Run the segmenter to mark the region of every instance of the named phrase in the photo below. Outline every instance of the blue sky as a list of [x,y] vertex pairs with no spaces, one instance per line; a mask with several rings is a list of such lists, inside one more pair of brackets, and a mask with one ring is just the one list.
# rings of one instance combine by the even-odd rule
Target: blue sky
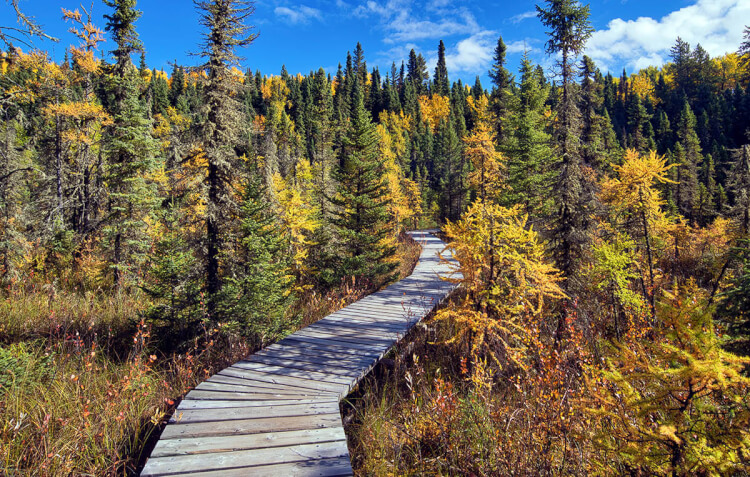
[[[440,39],[445,40],[450,79],[472,83],[477,74],[488,88],[487,71],[498,36],[502,35],[509,48],[508,66],[513,72],[517,71],[522,51],[528,49],[533,60],[546,66],[552,62],[543,53],[545,30],[535,15],[535,5],[543,1],[413,0],[257,0],[252,22],[260,35],[253,45],[241,52],[244,57],[243,68],[259,69],[265,74],[278,74],[283,63],[290,73],[305,73],[323,67],[334,74],[338,63],[344,63],[347,51],[353,50],[358,40],[362,43],[368,66],[379,66],[383,75],[393,60],[400,64],[412,47],[427,58],[432,72]],[[669,60],[669,50],[678,35],[693,45],[700,42],[713,57],[737,49],[741,41],[745,22],[750,23],[750,0],[590,0],[591,22],[597,31],[589,42],[587,52],[602,70],[619,74],[625,67],[629,73],[650,65],[659,65]],[[187,53],[198,51],[201,40],[197,14],[191,0],[140,0],[138,6],[144,13],[136,25],[146,47],[148,66],[170,70],[169,61],[188,65],[197,62]],[[76,42],[61,19],[60,7],[74,9],[79,3],[56,0],[20,0],[20,7],[44,26],[48,33],[61,38],[58,44],[34,39],[34,46],[47,50],[57,59],[61,58],[68,45]],[[0,0],[0,26],[16,26],[8,2]],[[98,0],[94,0],[94,19],[103,27],[103,15],[110,10]],[[114,45],[109,41],[101,47],[105,52]],[[84,0],[87,9],[92,0]]]

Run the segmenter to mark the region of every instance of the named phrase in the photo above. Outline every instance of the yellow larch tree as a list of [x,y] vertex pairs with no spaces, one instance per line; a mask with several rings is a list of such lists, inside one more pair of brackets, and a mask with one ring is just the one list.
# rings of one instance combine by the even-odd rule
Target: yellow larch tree
[[418,99],[420,110],[424,119],[428,121],[433,132],[434,133],[442,120],[447,120],[450,113],[450,98],[436,94],[432,96],[421,95]]
[[296,286],[297,291],[301,291],[312,286],[304,282],[306,278],[312,277],[314,271],[309,264],[310,250],[316,245],[310,238],[321,225],[318,202],[314,197],[313,171],[308,161],[302,160],[297,163],[294,175],[284,179],[278,172],[273,175],[273,185],[279,208],[279,214],[284,234],[288,240]]
[[465,146],[464,154],[471,161],[474,170],[469,176],[469,182],[476,190],[481,200],[497,199],[504,186],[504,166],[502,154],[496,150],[494,136],[494,132],[489,119],[488,100],[484,95],[477,100],[468,102],[477,118],[477,123],[473,131],[463,139]]
[[665,158],[652,151],[647,155],[641,156],[634,148],[626,151],[624,162],[621,166],[613,166],[617,177],[605,180],[602,185],[601,197],[610,206],[615,215],[615,220],[621,218],[627,223],[632,223],[632,218],[641,230],[636,231],[636,235],[642,235],[644,241],[651,291],[646,294],[653,312],[654,306],[653,288],[655,283],[654,254],[652,243],[653,237],[667,231],[671,223],[662,209],[664,203],[659,190],[655,187],[659,183],[672,183],[667,174],[675,165],[667,165]]

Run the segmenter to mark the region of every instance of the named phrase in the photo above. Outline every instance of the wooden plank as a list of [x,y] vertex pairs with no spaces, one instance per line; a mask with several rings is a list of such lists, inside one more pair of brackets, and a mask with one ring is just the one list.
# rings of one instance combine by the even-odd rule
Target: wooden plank
[[185,424],[207,422],[217,422],[239,420],[280,417],[303,416],[318,414],[329,414],[339,412],[339,403],[320,403],[318,404],[298,404],[278,406],[256,407],[241,407],[210,409],[178,409],[170,419],[169,424],[178,423]]
[[267,388],[276,393],[282,394],[287,393],[295,394],[304,393],[308,393],[317,395],[321,393],[320,391],[311,392],[303,388],[296,386],[265,382],[244,378],[229,376],[222,374],[217,374],[210,377],[206,382],[211,382],[221,384],[230,384],[252,388],[256,390],[263,388]]
[[[334,477],[351,476],[353,473],[348,456],[330,459],[321,459],[308,461],[262,466],[257,466],[250,468],[245,468],[227,469],[216,471],[201,472],[198,477],[246,477],[251,474],[254,477],[277,477],[281,476],[290,477]],[[196,476],[192,473],[187,474],[179,473],[181,474],[170,474],[176,477]]]
[[276,344],[276,345],[285,347],[285,348],[293,346],[312,351],[333,351],[337,353],[364,356],[373,356],[377,358],[380,356],[380,352],[371,348],[353,348],[350,343],[343,346],[333,344],[324,340],[323,344],[315,342],[316,340],[311,341],[303,337],[295,338],[290,337]]
[[321,442],[346,441],[346,436],[342,427],[311,429],[296,431],[275,432],[237,436],[221,436],[206,438],[171,439],[160,442],[151,454],[151,458],[195,454],[202,454],[212,452],[228,452],[243,450],[278,447],[285,447],[304,444],[312,444]]
[[288,431],[314,429],[332,427],[341,427],[341,417],[338,411],[334,413],[300,416],[250,419],[200,423],[178,423],[167,425],[161,435],[161,439],[167,439],[201,437],[227,436]]
[[354,343],[360,343],[369,346],[386,346],[394,341],[394,340],[384,336],[379,338],[365,338],[354,332],[342,330],[334,330],[326,331],[319,329],[308,329],[294,334],[297,336],[318,337],[326,339],[328,338],[335,339],[338,341],[350,341]]
[[398,338],[393,333],[387,330],[371,330],[369,331],[365,328],[359,328],[357,323],[350,323],[349,327],[333,326],[327,322],[318,322],[315,326],[306,328],[303,333],[299,334],[303,336],[307,334],[320,333],[338,338],[344,337],[357,339],[364,343],[369,343],[376,346],[385,343],[390,342]]
[[301,394],[297,395],[283,394],[257,393],[239,393],[216,391],[207,391],[194,389],[186,395],[182,402],[189,400],[219,400],[223,401],[230,400],[264,401],[281,400],[288,400],[292,398],[304,399],[313,397],[310,395]]
[[278,350],[273,353],[261,354],[257,353],[251,357],[254,359],[287,359],[295,361],[301,361],[312,364],[340,367],[346,369],[358,369],[362,366],[372,362],[374,358],[361,357],[354,355],[338,356],[324,355],[312,355],[304,350],[294,349],[289,349],[285,350]]
[[305,361],[286,358],[265,356],[253,356],[251,361],[259,363],[271,365],[282,366],[286,368],[315,372],[325,370],[328,372],[335,372],[338,376],[358,377],[362,366],[354,366],[344,367],[337,365],[313,363]]
[[330,339],[323,339],[294,334],[287,337],[278,343],[283,344],[288,344],[294,341],[303,341],[324,346],[334,346],[367,352],[372,351],[372,347],[360,344]]
[[286,385],[298,387],[301,394],[307,394],[312,395],[316,394],[329,393],[339,394],[341,391],[341,385],[332,383],[317,382],[313,380],[308,380],[292,376],[284,376],[259,372],[248,369],[232,366],[219,372],[218,374],[263,382],[284,384]]
[[372,322],[362,322],[349,319],[347,320],[345,316],[341,316],[340,318],[320,321],[308,328],[317,330],[319,329],[331,331],[331,326],[341,329],[346,328],[354,330],[366,337],[388,336],[390,334],[396,334],[406,331],[406,326],[400,323],[395,324]]
[[234,469],[246,467],[249,474],[254,474],[251,467],[263,465],[299,462],[349,456],[346,441],[328,442],[287,447],[259,449],[180,456],[160,457],[148,460],[148,469],[144,469],[142,476],[169,475],[190,472],[214,471],[221,469]]
[[280,342],[269,346],[265,349],[271,350],[278,349],[276,350],[297,349],[301,352],[318,353],[322,354],[327,353],[331,355],[340,356],[344,357],[348,356],[363,357],[374,356],[378,355],[371,350],[354,349],[350,347],[345,347],[333,345],[322,345],[305,341],[300,341],[290,338],[289,342]]
[[299,399],[261,400],[183,400],[180,404],[178,409],[182,410],[205,409],[234,408],[235,407],[264,407],[303,404],[338,403],[338,397],[333,397],[326,399],[317,396],[317,398]]
[[325,318],[316,323],[322,323],[320,324],[346,322],[362,326],[365,331],[369,328],[386,331],[390,330],[395,331],[405,329],[410,321],[409,317],[402,315],[395,316],[388,318],[367,313],[361,313],[354,310],[343,310]]
[[305,378],[319,382],[335,384],[349,384],[351,380],[333,373],[319,372],[304,372],[292,369],[287,369],[281,366],[275,366],[243,360],[234,364],[233,367],[271,374],[275,376],[279,376]]
[[212,381],[206,381],[196,386],[195,390],[200,391],[226,392],[244,394],[271,394],[283,396],[298,396],[303,395],[318,396],[318,393],[314,392],[306,393],[298,388],[296,391],[286,389],[282,390],[276,390],[272,388],[249,386],[241,386],[233,384],[229,384]]

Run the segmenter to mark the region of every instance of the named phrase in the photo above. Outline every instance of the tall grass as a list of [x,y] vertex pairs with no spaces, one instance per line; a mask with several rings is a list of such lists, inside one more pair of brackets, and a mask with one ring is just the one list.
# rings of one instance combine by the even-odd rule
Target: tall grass
[[[165,355],[153,348],[150,327],[140,319],[151,304],[141,292],[122,293],[62,291],[52,286],[31,284],[9,288],[0,302],[0,476],[136,475],[169,416],[181,398],[193,387],[217,371],[253,352],[245,340],[222,328],[205,329],[181,354]],[[301,298],[295,311],[303,315],[303,327],[375,290],[353,281],[325,294],[310,294]],[[399,241],[400,275],[409,275],[419,255],[419,246],[407,237]]]
[[130,340],[135,332],[141,313],[147,309],[150,304],[144,295],[137,291],[131,293],[83,292],[59,291],[50,284],[41,287],[23,288],[11,288],[0,302],[0,344],[39,339],[55,341],[76,335],[106,340],[107,348],[112,349],[129,348],[123,340]]

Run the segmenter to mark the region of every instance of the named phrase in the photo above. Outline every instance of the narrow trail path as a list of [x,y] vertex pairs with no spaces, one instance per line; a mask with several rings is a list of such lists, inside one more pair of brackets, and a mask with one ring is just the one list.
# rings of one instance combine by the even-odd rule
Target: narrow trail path
[[352,475],[352,468],[338,404],[399,340],[419,321],[432,311],[457,285],[439,279],[450,272],[450,266],[440,261],[438,254],[446,245],[430,232],[410,232],[411,236],[423,247],[419,261],[411,275],[338,311],[229,367],[211,377],[186,395],[163,432],[141,475],[146,476],[313,476]]

